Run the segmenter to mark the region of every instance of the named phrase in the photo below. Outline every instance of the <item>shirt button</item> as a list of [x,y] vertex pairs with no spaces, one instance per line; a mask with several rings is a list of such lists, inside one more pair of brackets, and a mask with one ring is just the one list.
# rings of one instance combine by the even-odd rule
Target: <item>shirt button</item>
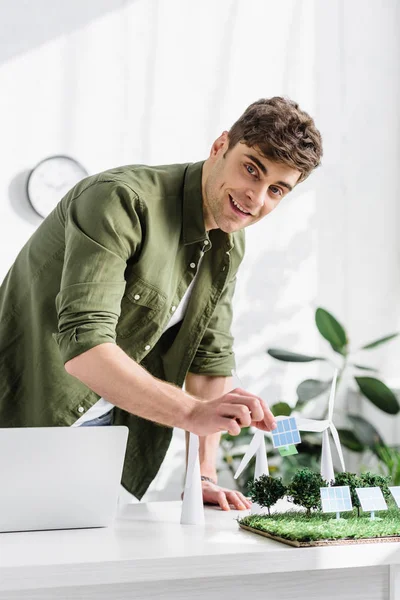
[[135,300],[139,300],[140,299],[140,295],[139,294],[135,294],[134,297]]
[[193,268],[197,267],[196,266],[196,265],[193,261],[191,264],[190,262],[190,267]]
[[85,409],[83,408],[85,407],[79,406],[78,408],[78,412],[81,413],[83,413]]
[[171,307],[171,311],[174,312],[176,310],[176,306],[175,305]]
[[146,345],[145,348],[146,351],[150,350],[151,346],[150,345]]

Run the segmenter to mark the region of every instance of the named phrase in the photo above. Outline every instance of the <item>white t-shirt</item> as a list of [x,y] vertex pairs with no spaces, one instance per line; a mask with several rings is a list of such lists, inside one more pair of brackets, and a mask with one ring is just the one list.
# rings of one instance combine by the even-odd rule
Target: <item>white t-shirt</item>
[[[193,288],[195,282],[198,275],[200,266],[203,256],[201,255],[198,266],[196,275],[188,287],[177,308],[164,329],[163,333],[168,329],[183,319],[186,312],[187,307]],[[115,406],[101,397],[92,407],[75,422],[72,426],[79,426],[83,423],[98,418],[108,412]]]

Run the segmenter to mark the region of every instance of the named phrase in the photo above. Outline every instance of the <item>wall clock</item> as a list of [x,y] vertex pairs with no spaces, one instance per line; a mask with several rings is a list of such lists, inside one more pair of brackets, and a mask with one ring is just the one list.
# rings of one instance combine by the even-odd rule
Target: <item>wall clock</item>
[[86,169],[76,160],[70,157],[62,155],[53,155],[41,161],[34,167],[29,176],[27,182],[27,193],[29,201],[34,209],[41,217],[45,218],[55,207],[62,198],[75,184],[88,175]]

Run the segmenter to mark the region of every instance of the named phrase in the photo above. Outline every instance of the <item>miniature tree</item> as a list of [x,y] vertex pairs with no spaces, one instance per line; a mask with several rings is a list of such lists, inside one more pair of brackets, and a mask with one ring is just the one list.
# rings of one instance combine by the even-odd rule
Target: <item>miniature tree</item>
[[360,479],[362,483],[361,487],[379,487],[382,491],[384,498],[387,500],[391,498],[391,493],[389,489],[389,485],[391,482],[390,476],[385,476],[368,472],[364,472],[366,473],[361,474]]
[[274,478],[264,474],[252,482],[249,482],[248,487],[249,495],[252,501],[257,503],[262,507],[267,507],[269,516],[270,514],[270,507],[274,505],[277,501],[285,495],[287,488],[282,482],[282,478]]
[[306,508],[308,514],[310,514],[311,509],[321,509],[320,490],[321,487],[326,487],[326,483],[319,473],[314,472],[307,468],[297,471],[287,489],[289,498],[294,504],[300,505]]
[[349,486],[350,490],[350,494],[353,507],[356,507],[358,516],[360,516],[360,512],[361,506],[359,498],[356,492],[356,488],[365,487],[365,485],[361,478],[354,473],[346,472],[341,472],[336,474],[335,481],[331,484],[334,486]]

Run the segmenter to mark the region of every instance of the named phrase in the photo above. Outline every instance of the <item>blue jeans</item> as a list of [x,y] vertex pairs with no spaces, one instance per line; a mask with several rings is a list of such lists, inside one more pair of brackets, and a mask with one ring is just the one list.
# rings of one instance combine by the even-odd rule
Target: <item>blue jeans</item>
[[81,427],[88,426],[107,426],[112,425],[113,417],[113,409],[110,410],[110,411],[101,416],[91,420],[85,422],[80,425]]

